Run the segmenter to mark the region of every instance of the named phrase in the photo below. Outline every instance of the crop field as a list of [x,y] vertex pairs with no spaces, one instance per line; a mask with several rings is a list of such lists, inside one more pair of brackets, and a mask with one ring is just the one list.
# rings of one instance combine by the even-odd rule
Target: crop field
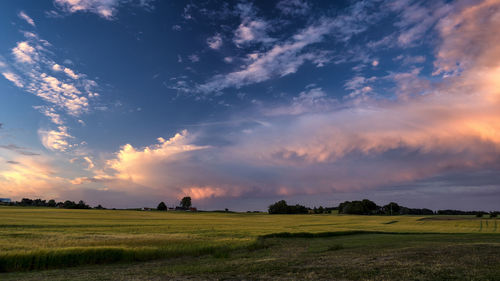
[[438,280],[449,278],[472,280],[500,280],[500,223],[496,219],[461,216],[363,216],[328,214],[314,215],[271,215],[260,213],[170,212],[109,210],[75,210],[40,208],[0,207],[0,280],[81,280],[254,279],[311,279],[369,280],[378,279],[399,280],[403,279]]

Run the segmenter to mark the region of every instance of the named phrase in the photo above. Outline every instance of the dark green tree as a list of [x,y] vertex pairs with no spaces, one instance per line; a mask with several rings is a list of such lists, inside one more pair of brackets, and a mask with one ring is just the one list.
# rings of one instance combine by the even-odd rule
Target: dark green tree
[[394,202],[390,202],[390,203],[384,206],[383,208],[386,214],[391,215],[395,215],[399,214],[401,208],[398,204]]
[[288,206],[286,201],[285,200],[281,200],[269,206],[268,209],[269,214],[286,214],[288,211]]
[[52,199],[48,201],[47,206],[50,207],[56,207],[56,201],[53,199]]
[[183,197],[180,202],[180,206],[185,209],[189,209],[192,205],[192,202],[191,197],[187,196],[185,197]]
[[167,209],[167,207],[165,203],[164,202],[160,202],[158,206],[157,205],[157,210],[162,211],[166,211]]

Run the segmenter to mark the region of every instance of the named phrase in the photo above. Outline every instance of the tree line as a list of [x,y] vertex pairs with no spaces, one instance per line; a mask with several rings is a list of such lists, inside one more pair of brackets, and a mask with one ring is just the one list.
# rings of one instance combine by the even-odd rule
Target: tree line
[[402,206],[394,202],[390,202],[389,204],[383,206],[379,206],[375,203],[367,199],[364,199],[360,201],[346,201],[340,204],[338,208],[340,214],[376,215],[474,215],[481,218],[483,215],[490,214],[490,217],[496,217],[500,213],[497,211],[489,212],[479,211],[444,210],[435,211],[425,208],[410,208]]
[[385,205],[381,206],[372,201],[367,199],[355,201],[346,201],[340,204],[336,207],[324,208],[320,206],[319,208],[311,208],[297,204],[295,205],[288,205],[285,200],[278,201],[268,207],[268,214],[306,214],[310,213],[314,214],[327,213],[331,213],[332,210],[338,210],[339,214],[372,215],[454,215],[474,215],[478,217],[488,214],[492,217],[497,217],[500,212],[496,211],[490,213],[482,211],[471,211],[449,210],[439,210],[435,212],[433,210],[425,208],[410,208],[402,206],[395,202],[391,202]]
[[302,205],[297,204],[295,205],[288,205],[286,201],[285,200],[281,200],[273,204],[268,207],[268,213],[271,214],[304,214],[313,213],[318,214],[327,213],[331,213],[332,210],[336,210],[338,208],[334,207],[323,207],[321,206],[317,208],[316,207],[312,208],[306,207]]
[[[10,206],[35,207],[50,207],[54,208],[77,209],[92,209],[89,205],[82,200],[78,201],[78,204],[74,201],[67,200],[62,202],[57,202],[53,199],[48,200],[24,198],[20,201],[14,201],[7,204]],[[97,209],[106,209],[100,205],[93,208]]]

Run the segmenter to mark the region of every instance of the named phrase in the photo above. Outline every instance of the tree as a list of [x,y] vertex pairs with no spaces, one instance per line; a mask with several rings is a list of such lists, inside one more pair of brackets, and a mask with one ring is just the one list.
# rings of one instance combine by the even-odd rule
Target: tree
[[23,198],[20,203],[23,206],[32,206],[33,204],[33,200],[32,200],[28,198]]
[[307,214],[309,209],[304,206],[298,204],[294,205],[288,205],[285,200],[281,200],[269,206],[268,210],[269,214]]
[[375,214],[378,212],[379,208],[374,202],[367,199],[363,199],[362,201],[346,201],[340,204],[339,205],[338,209],[340,214],[349,214],[368,215]]
[[190,208],[192,204],[191,199],[191,197],[187,196],[185,197],[183,197],[180,202],[181,207],[185,209],[189,209]]
[[167,209],[167,207],[165,203],[164,202],[160,202],[158,206],[157,205],[157,210],[162,211],[166,211]]
[[395,214],[399,214],[399,212],[401,208],[398,204],[394,202],[390,202],[390,203],[384,206],[385,213],[391,215]]
[[281,200],[269,206],[268,209],[269,214],[286,214],[288,211],[288,206],[286,201],[285,200]]
[[56,201],[54,199],[50,199],[52,200],[49,200],[47,204],[49,208],[50,207],[56,207]]
[[90,207],[82,200],[80,200],[76,206],[76,209],[89,209]]

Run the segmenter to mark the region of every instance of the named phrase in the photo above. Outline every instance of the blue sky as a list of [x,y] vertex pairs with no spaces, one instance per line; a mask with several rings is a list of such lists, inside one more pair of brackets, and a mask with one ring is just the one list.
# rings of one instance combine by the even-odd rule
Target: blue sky
[[494,32],[497,28],[498,1],[304,1],[300,0],[254,1],[48,0],[44,1],[5,1],[0,4],[0,134],[0,196],[17,198],[25,196],[77,200],[81,198],[94,204],[122,207],[152,205],[161,200],[173,205],[183,195],[191,195],[201,208],[263,209],[278,198],[311,205],[335,205],[344,200],[372,198],[381,204],[394,200],[410,206],[435,208],[495,209],[500,193],[498,182],[499,146],[497,70],[499,62]]

